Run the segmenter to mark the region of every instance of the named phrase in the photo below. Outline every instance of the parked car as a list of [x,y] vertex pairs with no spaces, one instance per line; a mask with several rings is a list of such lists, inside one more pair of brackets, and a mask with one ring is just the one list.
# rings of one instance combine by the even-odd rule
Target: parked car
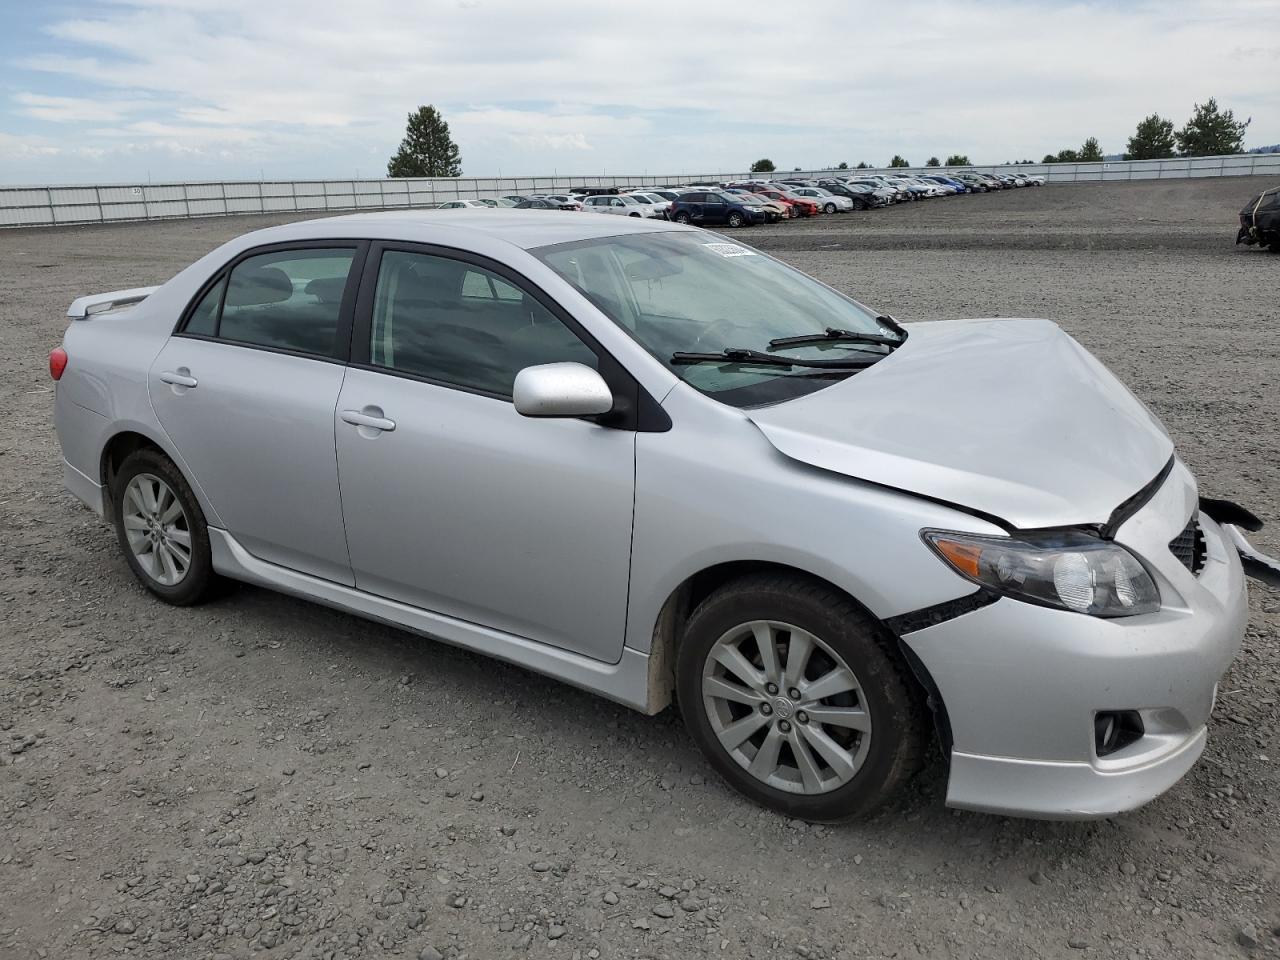
[[805,217],[810,217],[819,215],[821,208],[814,200],[774,188],[766,188],[755,192],[762,196],[772,199],[787,202],[794,210],[796,216]]
[[1102,364],[1048,320],[967,320],[901,325],[770,257],[706,231],[637,219],[566,218],[555,212],[497,210],[470,219],[434,212],[369,213],[273,226],[223,244],[161,286],[78,297],[62,342],[50,355],[54,416],[67,489],[112,525],[125,562],[143,588],[172,605],[203,601],[225,576],[275,589],[519,664],[652,714],[677,701],[692,737],[721,776],[749,797],[787,816],[824,822],[864,815],[899,792],[936,736],[948,758],[946,801],[955,806],[1019,816],[1099,817],[1136,807],[1171,787],[1201,755],[1217,682],[1238,650],[1248,611],[1238,545],[1246,510],[1201,496],[1162,425]]
[[436,209],[462,209],[467,208],[492,209],[491,204],[479,199],[464,199],[441,202]]
[[562,205],[551,199],[533,198],[527,198],[515,204],[515,209],[527,209],[558,210],[563,209]]
[[881,178],[863,177],[861,178],[850,178],[849,183],[866,185],[889,194],[890,202],[897,203],[912,199],[912,194],[903,187],[889,182],[888,178]]
[[919,177],[923,181],[936,183],[942,186],[949,188],[953,194],[965,193],[969,192],[968,186],[962,181],[947,176],[935,174],[926,174]]
[[642,203],[633,197],[625,195],[601,195],[587,197],[584,201],[584,210],[592,212],[643,218],[651,218],[657,215],[652,204]]
[[808,199],[818,204],[824,213],[831,214],[848,211],[854,208],[853,201],[847,197],[836,194],[822,187],[802,186],[795,186],[789,191],[794,195]]
[[696,190],[680,195],[672,204],[669,213],[670,219],[681,224],[708,225],[727,225],[733,227],[750,226],[766,222],[769,217],[761,207],[745,203],[741,196],[719,190]]
[[1280,187],[1274,187],[1263,191],[1249,200],[1241,210],[1239,216],[1239,228],[1235,244],[1258,245],[1270,248],[1271,252],[1280,254]]
[[875,189],[865,184],[851,184],[844,181],[832,179],[827,179],[819,182],[820,186],[832,193],[849,198],[853,202],[853,209],[869,209],[873,207],[882,206],[890,202],[890,196],[887,192],[883,194],[877,193]]
[[583,207],[582,199],[568,194],[546,194],[537,196],[541,199],[550,200],[559,203],[562,210],[568,210],[581,211]]
[[961,171],[951,175],[961,182],[963,182],[970,191],[983,193],[988,192],[991,188],[990,184],[982,177],[974,173]]
[[779,202],[748,191],[726,189],[726,193],[733,194],[740,202],[753,207],[757,207],[765,214],[766,222],[775,223],[788,218],[789,214],[787,206]]
[[666,219],[670,206],[670,201],[662,197],[645,192],[633,191],[627,195],[632,197],[644,204],[647,204],[652,207],[653,215],[658,218]]

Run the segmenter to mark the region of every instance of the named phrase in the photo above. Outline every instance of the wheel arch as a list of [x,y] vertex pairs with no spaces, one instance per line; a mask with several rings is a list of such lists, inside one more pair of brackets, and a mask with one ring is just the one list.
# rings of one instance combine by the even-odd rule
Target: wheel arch
[[182,458],[171,448],[164,438],[141,424],[129,423],[120,425],[104,442],[99,458],[99,480],[103,488],[104,518],[109,522],[114,521],[114,505],[110,490],[120,467],[128,456],[140,449],[155,450],[171,462],[183,477],[196,497],[207,521],[212,525],[222,525],[200,486],[194,479]]
[[722,587],[745,577],[761,574],[783,574],[798,577],[837,592],[854,604],[873,622],[878,624],[896,641],[895,646],[909,670],[930,710],[944,759],[949,757],[952,743],[951,727],[945,704],[936,684],[923,663],[907,644],[849,590],[814,572],[785,562],[757,560],[734,560],[716,563],[692,573],[671,591],[661,607],[653,628],[649,659],[648,713],[657,713],[673,702],[675,686],[674,665],[685,627],[690,617],[701,603]]

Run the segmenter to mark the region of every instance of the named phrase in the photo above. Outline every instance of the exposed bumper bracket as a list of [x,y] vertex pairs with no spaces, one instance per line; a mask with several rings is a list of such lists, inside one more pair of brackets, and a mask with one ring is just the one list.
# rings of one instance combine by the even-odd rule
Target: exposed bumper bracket
[[1262,521],[1248,509],[1231,501],[1200,497],[1200,510],[1220,524],[1232,545],[1238,551],[1245,573],[1251,577],[1275,587],[1280,587],[1280,562],[1258,551],[1249,541],[1243,531],[1257,532],[1262,529]]
[[1222,528],[1240,556],[1243,569],[1250,577],[1280,589],[1280,562],[1259,552],[1248,540],[1236,525],[1229,523],[1223,523]]

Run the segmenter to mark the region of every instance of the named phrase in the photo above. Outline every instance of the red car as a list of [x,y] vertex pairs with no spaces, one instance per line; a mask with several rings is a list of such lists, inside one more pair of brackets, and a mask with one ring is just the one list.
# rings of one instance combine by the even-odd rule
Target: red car
[[820,208],[817,203],[807,198],[801,197],[767,186],[762,186],[762,189],[752,191],[761,195],[790,205],[789,209],[796,210],[796,215],[808,217],[818,215]]

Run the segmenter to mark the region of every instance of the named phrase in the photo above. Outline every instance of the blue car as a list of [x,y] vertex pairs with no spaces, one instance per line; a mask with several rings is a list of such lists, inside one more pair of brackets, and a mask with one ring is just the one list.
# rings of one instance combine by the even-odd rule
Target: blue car
[[932,174],[928,175],[924,175],[920,178],[938,183],[942,185],[956,188],[958,193],[966,193],[970,190],[969,186],[960,180],[943,175],[937,174]]
[[734,194],[719,190],[683,192],[676,200],[672,201],[668,216],[677,223],[700,225],[727,225],[733,227],[748,226],[766,222],[767,217],[761,208],[745,204]]

